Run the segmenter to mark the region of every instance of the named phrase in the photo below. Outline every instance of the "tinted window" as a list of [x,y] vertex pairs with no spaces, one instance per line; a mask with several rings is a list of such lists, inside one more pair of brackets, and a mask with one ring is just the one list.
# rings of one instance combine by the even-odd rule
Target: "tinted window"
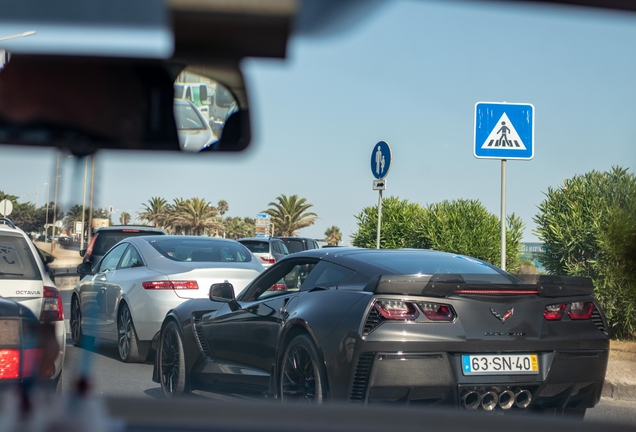
[[430,253],[426,252],[421,253],[405,251],[398,251],[391,253],[368,253],[362,254],[356,258],[366,261],[388,270],[394,274],[461,274],[466,282],[483,283],[518,283],[519,281],[505,272],[485,262],[472,258],[460,255]]
[[164,233],[157,231],[133,230],[128,231],[104,231],[98,232],[93,249],[93,254],[99,255],[103,255],[120,241],[126,238],[139,236],[152,235],[163,235]]
[[355,273],[351,270],[346,268],[329,262],[321,261],[316,267],[307,281],[303,289],[310,289],[318,286],[321,287],[331,287],[342,283],[350,276]]
[[163,256],[174,261],[195,262],[247,262],[251,261],[251,256],[245,247],[238,243],[210,238],[175,238],[166,236],[160,240],[149,240],[149,244]]
[[7,234],[2,234],[0,237],[0,280],[5,279],[40,280],[41,276],[35,260],[26,240],[22,236]]
[[305,248],[303,244],[303,240],[299,239],[287,239],[283,240],[287,247],[290,253],[293,253],[305,250]]
[[270,245],[268,242],[260,241],[241,241],[240,243],[242,244],[253,253],[270,253]]
[[279,246],[281,253],[285,255],[289,255],[290,252],[289,251],[285,244],[280,241],[277,241],[277,243]]

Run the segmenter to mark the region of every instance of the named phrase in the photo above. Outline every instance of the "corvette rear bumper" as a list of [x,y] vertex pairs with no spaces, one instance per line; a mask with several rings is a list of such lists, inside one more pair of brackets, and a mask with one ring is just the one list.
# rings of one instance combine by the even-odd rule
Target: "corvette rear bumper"
[[[605,349],[587,350],[558,350],[537,352],[539,359],[539,372],[534,374],[480,375],[476,376],[464,375],[462,371],[461,353],[435,352],[418,353],[412,352],[364,352],[359,355],[356,363],[354,376],[350,388],[350,401],[354,403],[399,403],[429,405],[440,404],[477,409],[515,410],[529,408],[591,408],[600,400],[609,352]],[[494,404],[488,405],[487,398],[496,399]],[[521,394],[519,404],[514,398]],[[503,404],[498,403],[501,396]],[[529,399],[526,404],[524,397]]]

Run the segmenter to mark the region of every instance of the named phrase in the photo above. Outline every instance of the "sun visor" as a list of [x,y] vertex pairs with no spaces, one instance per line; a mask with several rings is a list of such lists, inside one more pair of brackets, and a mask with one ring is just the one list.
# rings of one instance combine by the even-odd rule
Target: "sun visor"
[[79,2],[75,0],[5,0],[0,3],[0,49],[17,54],[24,54],[129,58],[166,59],[170,58],[174,51],[174,40],[170,19],[170,13],[164,1],[156,0],[95,0]]

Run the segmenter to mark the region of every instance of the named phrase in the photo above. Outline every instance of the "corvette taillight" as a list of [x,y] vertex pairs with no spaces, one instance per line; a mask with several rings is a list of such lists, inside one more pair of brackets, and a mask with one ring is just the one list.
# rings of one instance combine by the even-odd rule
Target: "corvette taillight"
[[419,314],[417,310],[412,303],[399,300],[384,300],[377,300],[374,305],[376,309],[384,319],[391,320],[414,320]]
[[595,308],[594,303],[590,302],[575,302],[570,304],[570,309],[568,312],[568,316],[573,320],[583,320],[590,319],[593,313]]
[[161,281],[150,281],[142,282],[143,288],[147,290],[163,290],[172,289],[176,290],[191,289],[199,289],[198,284],[196,280],[184,281],[176,281],[165,280]]
[[557,321],[562,319],[564,315],[567,306],[565,303],[548,305],[544,308],[544,316],[546,320],[551,321]]
[[432,321],[444,321],[449,322],[453,321],[457,317],[452,307],[449,305],[433,303],[418,303],[418,305],[426,317],[427,318]]
[[287,290],[287,288],[286,284],[281,282],[278,282],[274,284],[267,290],[270,291],[282,291]]
[[57,288],[53,287],[44,286],[43,291],[43,295],[40,318],[40,322],[49,321],[64,321],[63,304],[60,291]]

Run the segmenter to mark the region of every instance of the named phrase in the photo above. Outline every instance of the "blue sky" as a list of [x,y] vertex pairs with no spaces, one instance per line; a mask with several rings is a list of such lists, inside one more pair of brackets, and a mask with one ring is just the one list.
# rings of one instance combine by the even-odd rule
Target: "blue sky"
[[[528,102],[535,106],[535,159],[508,162],[507,212],[519,215],[526,224],[524,241],[535,241],[533,218],[548,186],[559,186],[565,178],[592,170],[607,170],[615,164],[632,169],[636,160],[636,15],[553,7],[534,7],[487,3],[394,1],[389,3],[354,28],[338,37],[296,38],[290,42],[287,60],[251,59],[243,63],[253,116],[253,143],[251,149],[240,155],[198,155],[103,153],[97,156],[96,206],[110,206],[136,214],[150,197],[178,198],[202,197],[215,203],[222,198],[230,202],[228,216],[255,216],[280,194],[298,194],[313,203],[320,220],[299,234],[319,238],[330,225],[340,226],[345,245],[356,228],[355,214],[377,203],[377,192],[372,190],[370,159],[374,143],[386,139],[393,148],[393,164],[387,179],[386,197],[392,195],[423,204],[462,198],[481,200],[492,213],[499,214],[500,192],[500,162],[473,158],[474,106],[479,101]],[[0,189],[34,202],[37,187],[40,205],[45,201],[44,183],[54,175],[55,151],[0,147],[1,164]],[[84,166],[65,158],[59,199],[63,205],[81,202]]]

